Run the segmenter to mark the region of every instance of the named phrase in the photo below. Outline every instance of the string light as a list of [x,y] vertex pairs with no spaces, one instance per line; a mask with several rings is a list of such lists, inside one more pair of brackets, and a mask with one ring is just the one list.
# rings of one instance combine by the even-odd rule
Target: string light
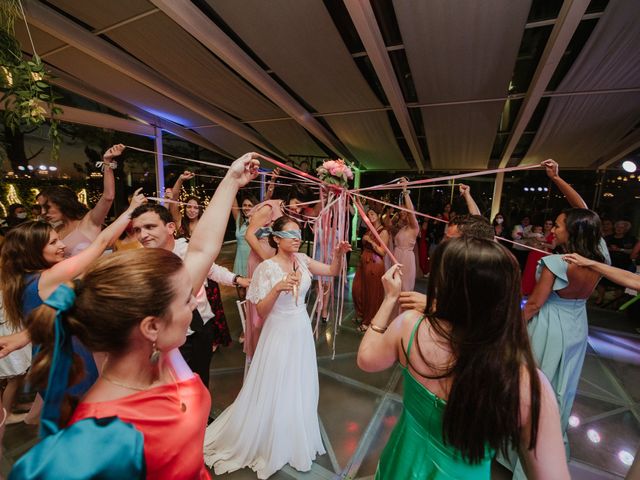
[[86,189],[82,189],[77,195],[78,199],[79,202],[88,207],[87,197],[87,193]]
[[2,213],[2,217],[7,217],[8,214],[6,208],[2,202],[0,200],[0,209]]
[[8,185],[7,201],[8,201],[10,205],[13,204],[22,204],[22,202],[18,195],[15,185],[11,184]]

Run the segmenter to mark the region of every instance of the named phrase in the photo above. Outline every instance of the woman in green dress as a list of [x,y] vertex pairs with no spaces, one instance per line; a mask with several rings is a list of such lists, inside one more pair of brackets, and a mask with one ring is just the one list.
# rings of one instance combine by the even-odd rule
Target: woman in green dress
[[363,339],[358,352],[358,366],[365,371],[380,371],[401,362],[404,381],[403,412],[381,456],[376,475],[376,479],[458,479],[489,480],[491,476],[491,461],[496,451],[517,446],[530,479],[570,479],[563,448],[558,410],[552,388],[535,364],[519,305],[519,271],[517,261],[501,244],[485,239],[459,238],[443,242],[434,253],[427,307],[424,315],[416,311],[407,311],[389,323],[401,289],[401,277],[398,264],[384,274],[385,299]]

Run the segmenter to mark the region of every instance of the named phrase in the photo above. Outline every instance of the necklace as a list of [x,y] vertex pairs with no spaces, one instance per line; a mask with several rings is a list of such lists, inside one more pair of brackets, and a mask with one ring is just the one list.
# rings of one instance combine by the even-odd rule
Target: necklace
[[102,373],[101,378],[117,386],[137,391],[145,391],[149,389],[151,385],[144,387],[140,387],[134,386],[121,382],[114,380],[103,374]]

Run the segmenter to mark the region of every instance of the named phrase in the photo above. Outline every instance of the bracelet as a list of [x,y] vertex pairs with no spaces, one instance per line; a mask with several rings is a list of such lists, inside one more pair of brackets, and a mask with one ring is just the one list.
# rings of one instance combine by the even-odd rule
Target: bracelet
[[382,334],[386,331],[388,327],[380,327],[373,324],[370,324],[369,327],[375,332]]
[[233,279],[232,282],[233,285],[235,286],[239,286],[238,282],[238,278],[242,278],[242,275],[238,274],[236,274]]
[[403,193],[405,195],[407,195],[411,193],[411,190],[404,190]]
[[113,160],[109,161],[107,161],[101,160],[103,161],[98,161],[95,166],[100,169],[104,172],[106,168],[110,168],[114,171],[117,167],[117,162]]

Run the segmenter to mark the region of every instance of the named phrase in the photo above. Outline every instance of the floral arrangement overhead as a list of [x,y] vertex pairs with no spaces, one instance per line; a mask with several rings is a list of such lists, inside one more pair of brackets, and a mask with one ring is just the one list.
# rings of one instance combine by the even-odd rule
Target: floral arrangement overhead
[[319,179],[328,184],[344,187],[348,187],[348,181],[353,179],[353,173],[350,167],[341,159],[331,160],[324,161],[322,165],[316,169]]
[[[63,110],[54,103],[57,98],[52,89],[50,81],[51,77],[38,55],[32,41],[33,56],[29,59],[23,56],[21,45],[16,38],[14,27],[16,19],[24,18],[22,7],[19,0],[0,0],[0,102],[4,103],[3,122],[12,132],[29,130],[38,127],[46,122],[49,112],[51,117],[49,135],[53,145],[51,157],[57,161],[61,139],[58,130],[58,121],[55,116],[61,114]],[[25,20],[27,31],[29,27]]]

